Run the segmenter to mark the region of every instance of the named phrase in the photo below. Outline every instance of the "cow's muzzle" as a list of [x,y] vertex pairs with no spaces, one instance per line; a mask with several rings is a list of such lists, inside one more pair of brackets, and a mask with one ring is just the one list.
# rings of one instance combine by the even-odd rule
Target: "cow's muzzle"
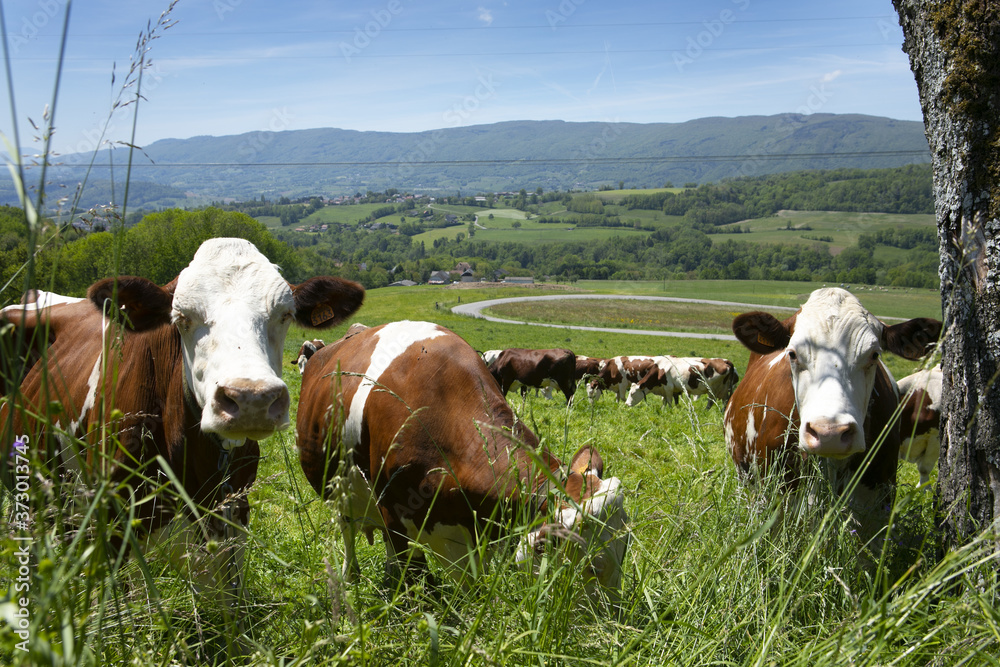
[[289,412],[290,398],[286,385],[279,381],[235,379],[218,384],[210,405],[210,414],[205,415],[210,423],[203,422],[205,429],[227,437],[239,436],[257,440],[268,437],[275,431],[287,426],[289,422]]

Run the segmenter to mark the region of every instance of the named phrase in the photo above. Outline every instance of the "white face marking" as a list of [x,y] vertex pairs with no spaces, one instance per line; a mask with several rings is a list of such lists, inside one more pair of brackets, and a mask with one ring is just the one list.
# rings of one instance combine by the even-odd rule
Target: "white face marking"
[[360,442],[364,411],[368,397],[379,378],[392,362],[415,343],[445,335],[445,331],[436,325],[428,322],[418,322],[402,321],[388,324],[376,333],[377,342],[362,381],[351,400],[343,432],[344,446],[352,447]]
[[794,331],[785,353],[790,360],[793,389],[800,419],[800,449],[823,456],[844,457],[865,450],[863,425],[874,385],[880,347],[881,323],[868,313],[854,296],[843,290],[827,289],[815,291],[797,316]]
[[202,411],[201,429],[234,439],[261,439],[288,425],[288,392],[281,378],[281,358],[285,337],[294,312],[294,301],[290,288],[274,266],[249,242],[239,239],[211,239],[202,244],[189,266],[179,274],[173,300],[172,320],[180,333],[186,383]]
[[[624,506],[624,496],[619,478],[609,478],[601,481],[600,486],[592,496],[584,501],[582,507],[570,506],[556,511],[555,518],[562,527],[579,535],[587,546],[591,558],[589,564],[599,583],[612,591],[619,589],[622,573],[622,565],[631,535],[626,527],[628,519]],[[534,562],[535,546],[540,533],[540,528],[525,535],[517,549],[516,562],[523,567]],[[594,596],[597,590],[591,579],[587,587],[588,593]]]
[[483,360],[486,365],[490,365],[499,357],[503,350],[497,349],[492,350],[488,350],[483,353]]

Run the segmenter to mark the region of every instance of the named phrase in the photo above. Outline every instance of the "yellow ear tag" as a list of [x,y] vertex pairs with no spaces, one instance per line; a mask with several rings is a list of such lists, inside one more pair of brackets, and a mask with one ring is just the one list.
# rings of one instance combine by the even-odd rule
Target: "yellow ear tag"
[[327,304],[323,303],[314,308],[311,314],[311,321],[314,326],[317,326],[329,320],[334,318],[334,310]]
[[757,338],[757,342],[762,345],[769,347],[773,347],[769,340],[764,337],[762,333],[759,332]]

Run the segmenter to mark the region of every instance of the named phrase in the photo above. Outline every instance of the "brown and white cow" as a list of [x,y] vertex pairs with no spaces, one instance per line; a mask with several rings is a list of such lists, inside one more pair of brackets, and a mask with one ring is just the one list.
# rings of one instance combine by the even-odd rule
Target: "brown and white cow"
[[541,389],[545,398],[551,399],[551,386],[556,386],[562,391],[568,403],[572,398],[576,389],[575,375],[576,357],[572,351],[565,349],[537,349],[509,348],[502,351],[487,367],[500,386],[504,397],[511,390],[520,388],[522,396],[529,387]]
[[719,358],[676,357],[668,355],[654,357],[655,367],[630,387],[626,403],[627,407],[633,407],[642,402],[647,395],[652,394],[661,396],[665,404],[669,400],[676,403],[682,395],[696,396],[707,395],[709,407],[717,400],[725,402],[735,389],[739,376],[732,362],[727,359]]
[[922,370],[901,379],[897,382],[902,402],[900,421],[901,446],[899,452],[899,458],[916,464],[920,475],[920,486],[929,483],[930,475],[938,461],[940,450],[940,425],[943,376],[940,365],[933,368]]
[[290,362],[291,365],[296,366],[299,370],[300,376],[304,371],[305,366],[308,361],[318,350],[323,348],[326,344],[321,339],[305,340],[301,346],[296,359]]
[[607,359],[590,357],[582,355],[576,355],[575,360],[576,362],[575,367],[574,380],[577,384],[586,379],[591,377],[595,377],[599,374],[602,367],[607,363]]
[[[888,327],[868,312],[852,294],[839,288],[817,289],[794,315],[782,322],[766,312],[749,312],[734,319],[733,329],[739,341],[752,352],[746,373],[728,402],[724,416],[725,435],[729,452],[742,472],[780,465],[786,481],[795,486],[803,456],[816,456],[835,493],[841,493],[859,471],[861,477],[848,503],[864,527],[880,529],[894,496],[899,442],[898,424],[892,419],[898,403],[896,384],[879,357],[888,351],[912,360],[924,356],[940,334],[941,322],[921,317]],[[866,454],[871,460],[862,470]]]
[[[289,392],[281,377],[284,340],[291,321],[310,328],[329,328],[346,318],[360,306],[365,292],[357,283],[321,276],[293,287],[248,240],[218,238],[203,242],[188,266],[165,288],[137,276],[103,279],[90,287],[87,300],[40,308],[4,309],[1,319],[31,335],[47,335],[45,357],[28,371],[14,404],[0,404],[0,433],[27,434],[56,472],[76,471],[79,477],[94,484],[110,482],[111,488],[130,488],[135,499],[155,495],[156,501],[135,504],[135,517],[154,542],[167,537],[176,556],[178,539],[202,544],[198,535],[223,536],[231,533],[221,515],[245,527],[249,512],[244,492],[255,480],[259,456],[258,441],[289,425]],[[196,529],[185,522],[194,517],[181,502],[160,491],[171,475],[177,478],[205,523]],[[205,583],[216,581],[212,568],[220,564],[221,551],[195,573]],[[242,552],[238,534],[225,573],[227,587],[233,580],[229,566]],[[239,495],[226,499],[226,489]],[[161,459],[171,471],[161,470]]]
[[[627,539],[621,484],[616,478],[602,479],[603,463],[594,449],[582,447],[566,472],[546,449],[538,450],[538,438],[516,418],[476,351],[452,332],[434,323],[404,321],[383,325],[333,343],[317,353],[305,369],[297,420],[297,438],[302,468],[313,487],[322,497],[341,499],[341,522],[345,543],[345,574],[350,577],[355,567],[354,534],[381,531],[385,537],[387,574],[396,575],[405,563],[420,571],[426,565],[419,549],[408,549],[411,542],[426,545],[454,578],[463,582],[470,573],[481,572],[476,538],[508,534],[519,519],[532,535],[521,545],[520,558],[530,560],[531,554],[561,535],[569,541],[590,544],[590,576],[613,590],[618,587]],[[563,494],[549,494],[552,478],[566,479]],[[541,524],[543,515],[555,513],[556,522]]]
[[598,374],[589,382],[587,387],[588,397],[593,401],[599,399],[604,390],[613,391],[619,402],[626,400],[629,391],[632,385],[637,382],[655,367],[654,356],[618,356],[607,360],[600,368]]

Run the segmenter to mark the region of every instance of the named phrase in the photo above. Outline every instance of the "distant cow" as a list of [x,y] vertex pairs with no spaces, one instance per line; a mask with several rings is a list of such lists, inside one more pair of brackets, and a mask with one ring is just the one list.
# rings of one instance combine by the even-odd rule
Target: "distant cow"
[[[135,526],[143,533],[165,532],[150,537],[153,541],[172,534],[197,545],[189,562],[204,583],[233,583],[231,565],[241,557],[242,545],[232,526],[247,526],[249,508],[245,493],[256,477],[260,441],[289,424],[289,390],[281,378],[281,359],[286,333],[292,321],[309,328],[325,328],[341,322],[361,305],[364,293],[360,285],[337,278],[312,278],[299,285],[288,285],[275,266],[249,242],[239,239],[207,239],[186,268],[164,288],[145,279],[125,276],[101,280],[89,288],[88,299],[44,307],[6,308],[0,315],[0,325],[9,323],[29,336],[47,332],[45,357],[31,368],[21,385],[17,403],[0,402],[0,433],[26,435],[55,472],[79,472],[81,478],[134,496]],[[179,480],[187,497],[204,510],[198,527],[190,526],[187,504],[162,491],[172,476]],[[213,554],[207,552],[204,538],[221,541],[229,535],[233,543]],[[225,582],[215,580],[218,565],[224,565]],[[121,537],[110,535],[113,546],[121,547]]]
[[598,375],[603,365],[607,363],[607,359],[589,357],[582,355],[576,355],[575,360],[576,360],[574,378],[575,383],[578,383],[586,378]]
[[501,349],[493,349],[483,352],[481,355],[485,364],[488,366],[492,364],[500,355],[504,351]]
[[898,458],[907,460],[916,464],[920,474],[920,484],[924,485],[929,481],[930,475],[938,461],[940,449],[940,412],[943,376],[939,365],[931,369],[922,370],[901,379],[898,383],[902,404],[900,423],[901,444]]
[[892,418],[898,402],[896,385],[880,358],[885,351],[916,360],[927,353],[940,334],[941,322],[923,317],[888,327],[868,312],[852,294],[839,288],[817,289],[795,314],[783,322],[764,312],[751,312],[736,317],[732,331],[752,353],[746,373],[729,401],[723,418],[728,449],[740,471],[781,466],[789,483],[795,485],[802,456],[817,456],[836,493],[841,493],[860,470],[868,449],[878,444],[848,503],[864,527],[878,529],[883,525],[894,496],[900,431]]
[[307,340],[303,342],[300,348],[299,353],[296,359],[290,363],[298,367],[300,375],[304,372],[305,365],[315,352],[324,347],[325,343],[320,339]]
[[510,390],[520,388],[523,395],[529,387],[542,389],[546,398],[551,398],[550,386],[555,385],[564,393],[566,400],[570,401],[576,390],[575,378],[576,356],[572,351],[565,349],[539,349],[508,348],[502,351],[488,367],[490,372],[499,384],[504,397]]
[[683,394],[693,396],[708,395],[708,406],[712,405],[715,400],[726,402],[737,384],[739,377],[732,362],[727,359],[716,358],[677,357],[666,355],[654,357],[655,365],[651,370],[630,388],[626,405],[632,407],[639,404],[648,394],[660,395],[665,403],[669,400],[676,403]]
[[[339,341],[320,350],[305,368],[297,420],[297,437],[302,467],[308,480],[321,496],[342,499],[340,526],[345,539],[347,577],[355,571],[354,536],[357,531],[385,534],[387,574],[398,575],[400,565],[407,562],[418,571],[427,567],[421,549],[410,550],[411,543],[426,545],[456,581],[481,570],[476,540],[482,537],[496,545],[496,538],[509,533],[511,519],[532,522],[518,557],[530,561],[534,552],[559,541],[590,545],[589,577],[612,589],[618,589],[627,538],[620,483],[616,478],[602,479],[603,463],[595,449],[582,447],[566,471],[546,449],[537,450],[538,438],[515,416],[476,352],[458,336],[443,327],[428,322],[394,322]],[[567,497],[554,509],[546,505],[562,495],[548,493],[553,479],[564,480]],[[541,524],[541,517],[554,510],[559,523]]]
[[604,390],[615,392],[618,402],[625,401],[632,385],[637,382],[656,366],[652,356],[618,356],[607,360],[600,368],[598,375],[590,380],[587,387],[588,397],[594,401],[598,400]]

